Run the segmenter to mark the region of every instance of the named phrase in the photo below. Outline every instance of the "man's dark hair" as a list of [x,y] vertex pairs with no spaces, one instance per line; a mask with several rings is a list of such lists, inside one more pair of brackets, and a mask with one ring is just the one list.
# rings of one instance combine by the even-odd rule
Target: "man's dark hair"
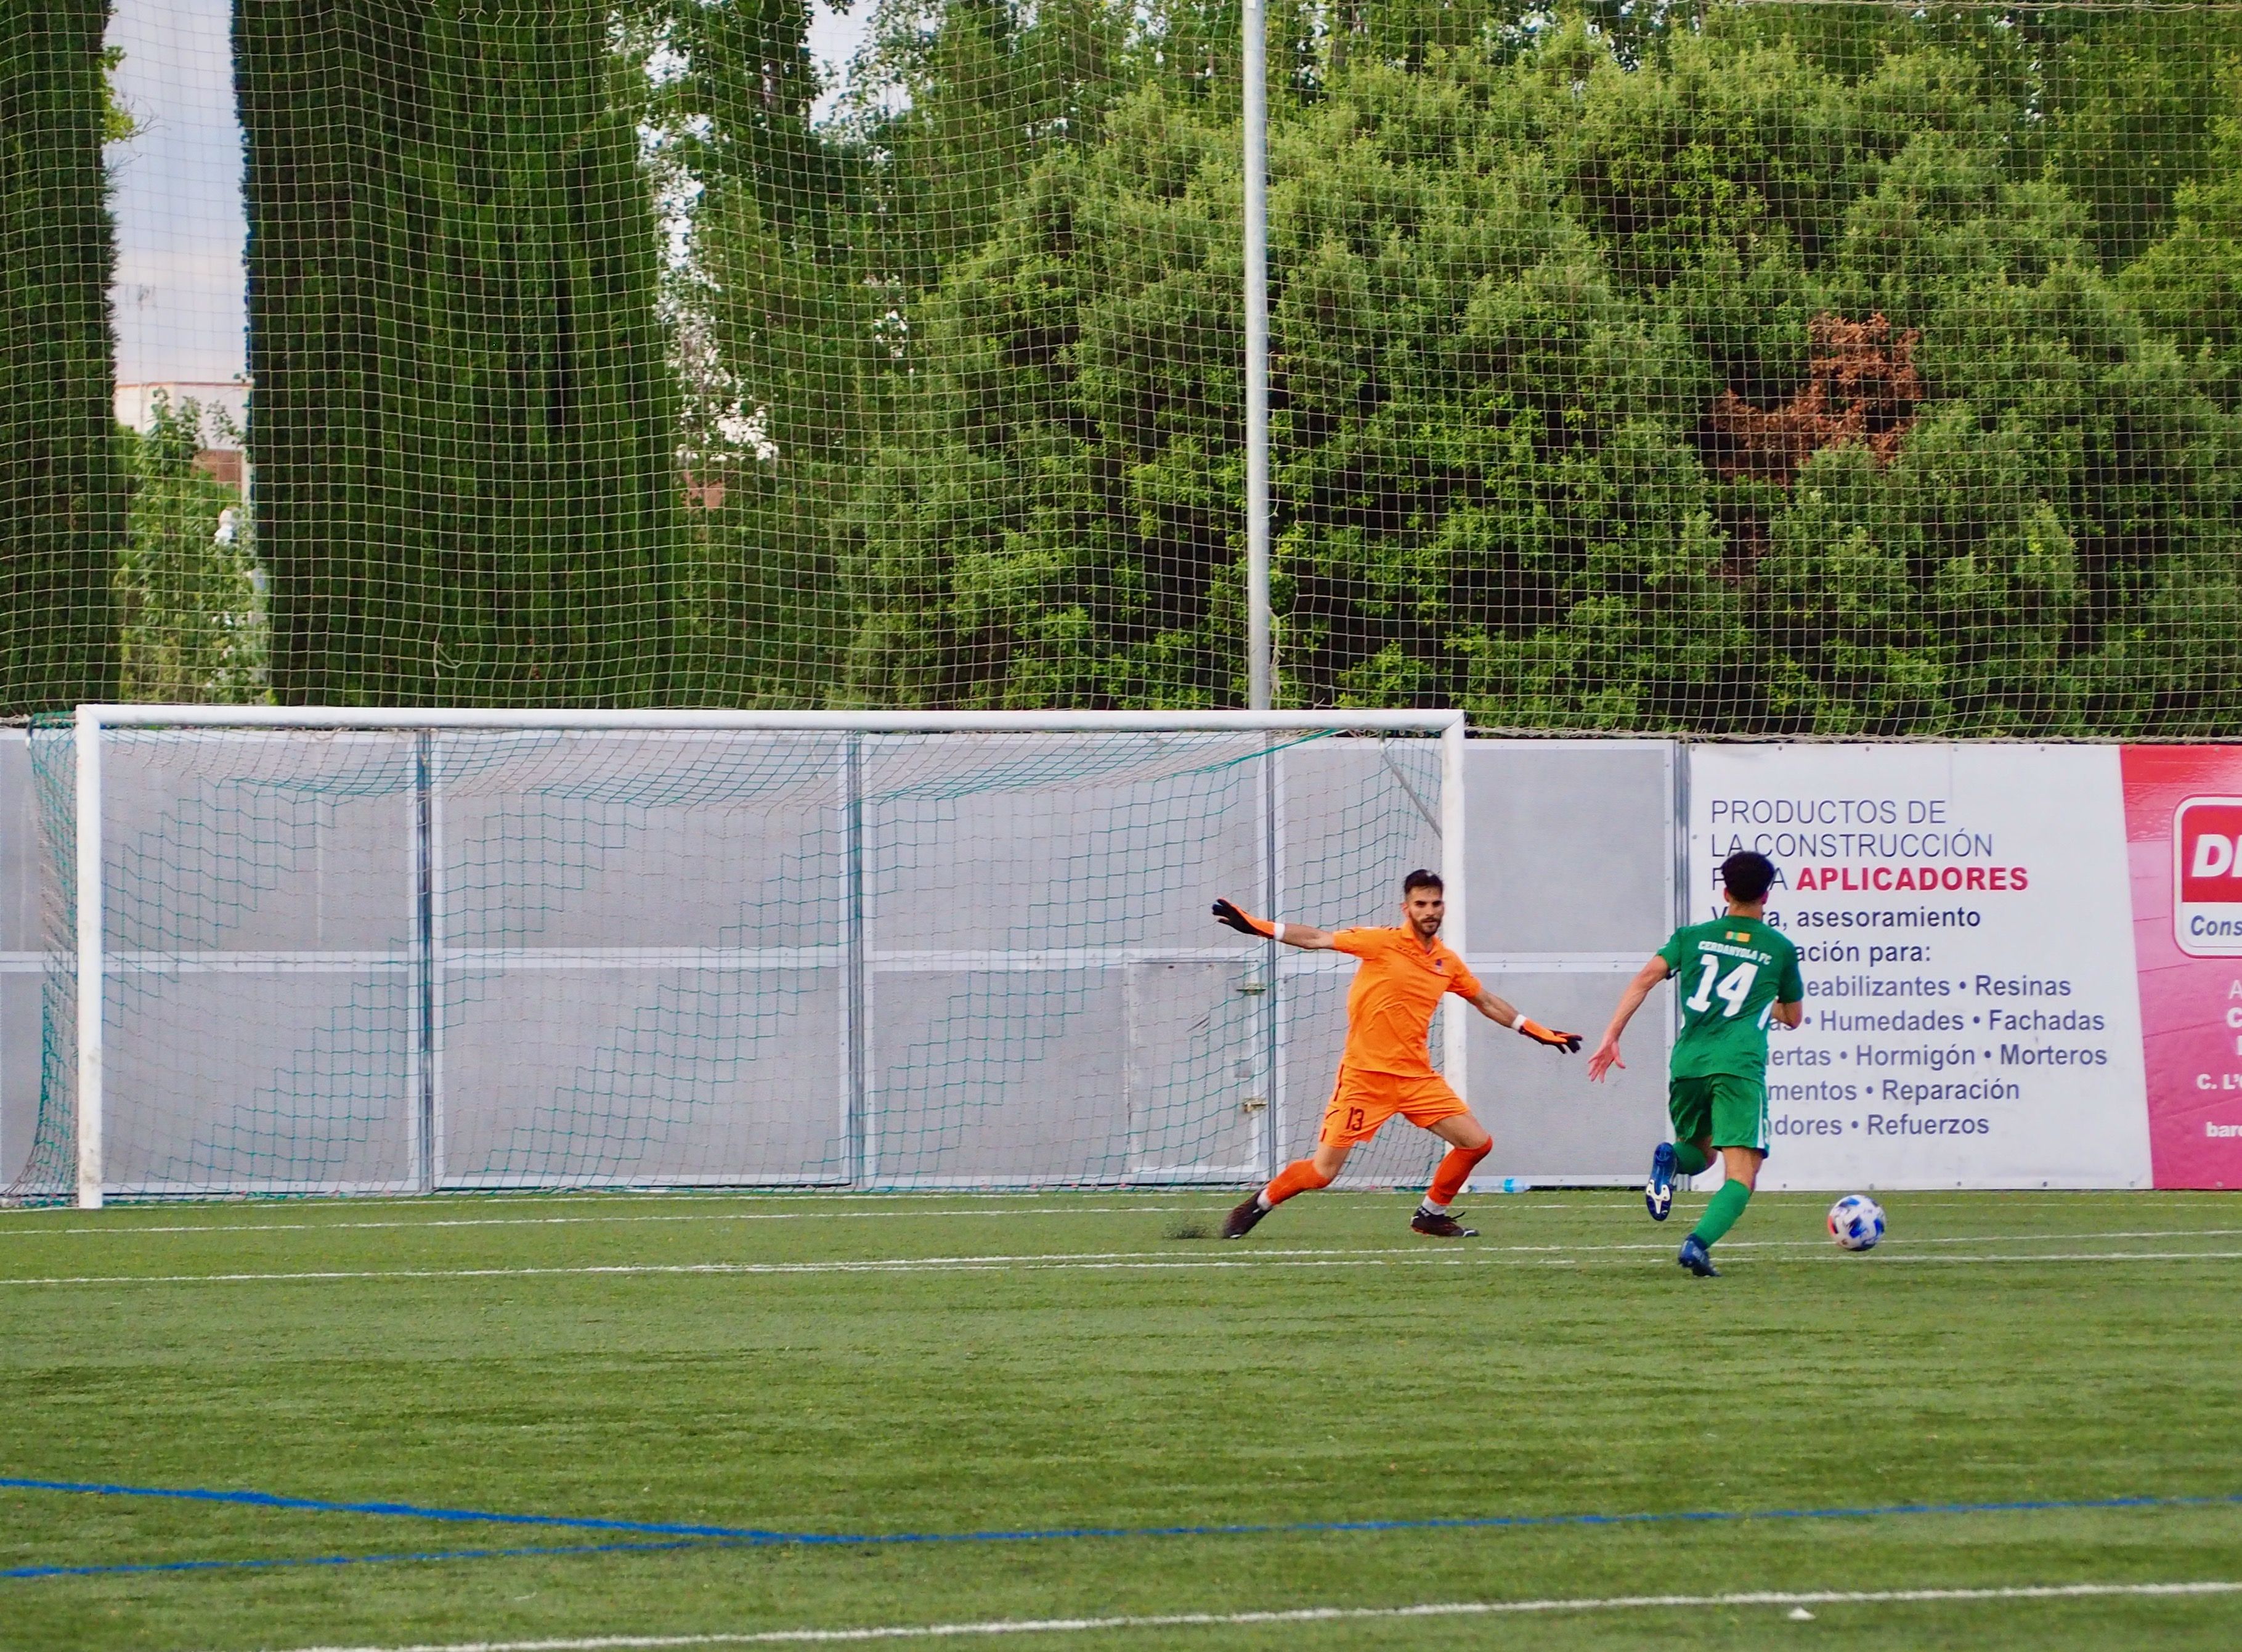
[[1732,855],[1722,863],[1720,870],[1723,884],[1729,896],[1740,903],[1749,903],[1762,900],[1770,888],[1775,876],[1775,867],[1768,857],[1756,852],[1744,851]]
[[1404,886],[1405,900],[1415,890],[1420,888],[1428,888],[1444,892],[1444,881],[1440,875],[1428,870],[1419,869],[1411,871],[1405,876]]

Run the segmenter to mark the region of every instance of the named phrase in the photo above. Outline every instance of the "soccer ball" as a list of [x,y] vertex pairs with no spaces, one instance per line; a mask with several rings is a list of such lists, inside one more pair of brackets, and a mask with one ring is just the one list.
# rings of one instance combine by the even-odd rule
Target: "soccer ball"
[[1829,1212],[1828,1225],[1831,1235],[1842,1248],[1862,1252],[1874,1247],[1884,1234],[1886,1226],[1883,1210],[1872,1199],[1858,1193],[1841,1198]]

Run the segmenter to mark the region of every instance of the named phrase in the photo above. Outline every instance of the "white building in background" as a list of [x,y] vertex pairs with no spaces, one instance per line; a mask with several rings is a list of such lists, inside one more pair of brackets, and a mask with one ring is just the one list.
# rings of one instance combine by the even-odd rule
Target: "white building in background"
[[[229,381],[178,380],[116,385],[115,415],[119,423],[144,434],[152,426],[155,408],[160,399],[175,410],[185,401],[194,401],[202,413],[202,439],[208,444],[196,453],[195,467],[218,482],[235,487],[246,498],[250,488],[251,465],[243,449],[236,444],[247,432],[250,386],[245,379]],[[223,412],[237,435],[229,440],[211,414]]]
[[206,433],[211,433],[209,414],[222,412],[238,431],[247,431],[250,387],[245,377],[225,381],[175,379],[148,382],[117,382],[115,390],[115,415],[118,422],[144,434],[152,424],[154,409],[160,398],[175,409],[184,401],[193,400],[205,412]]

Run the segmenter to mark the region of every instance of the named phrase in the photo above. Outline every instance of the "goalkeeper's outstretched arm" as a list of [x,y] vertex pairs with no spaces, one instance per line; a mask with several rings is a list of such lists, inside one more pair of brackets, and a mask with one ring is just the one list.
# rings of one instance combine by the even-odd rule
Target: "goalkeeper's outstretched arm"
[[1293,923],[1276,923],[1252,917],[1227,899],[1217,899],[1211,909],[1217,920],[1243,934],[1271,938],[1302,950],[1326,950],[1333,949],[1332,933],[1304,924]]
[[1567,1054],[1578,1052],[1582,1042],[1581,1035],[1549,1028],[1523,1015],[1521,1011],[1483,987],[1469,1000],[1478,1011],[1490,1019],[1534,1041]]

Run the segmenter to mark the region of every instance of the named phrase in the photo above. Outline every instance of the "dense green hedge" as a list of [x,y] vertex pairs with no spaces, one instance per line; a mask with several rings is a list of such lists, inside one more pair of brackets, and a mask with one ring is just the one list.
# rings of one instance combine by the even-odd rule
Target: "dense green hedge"
[[0,0],[0,714],[17,714],[114,696],[117,678],[117,624],[112,581],[124,528],[125,480],[114,435],[107,290],[115,258],[100,165],[106,104],[102,52],[106,0]]
[[677,502],[673,393],[656,309],[659,238],[604,6],[587,0],[242,0],[236,11],[237,87],[246,139],[258,538],[270,577],[275,696],[288,702],[606,704],[659,700],[669,691]]

